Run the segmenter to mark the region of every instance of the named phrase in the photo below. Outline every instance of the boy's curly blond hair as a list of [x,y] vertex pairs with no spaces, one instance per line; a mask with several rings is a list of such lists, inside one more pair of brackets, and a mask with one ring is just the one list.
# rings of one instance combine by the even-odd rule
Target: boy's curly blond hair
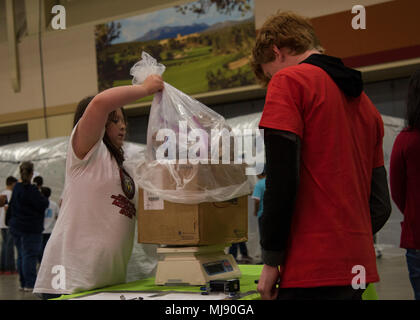
[[266,86],[269,80],[262,70],[261,65],[275,60],[275,55],[272,49],[274,44],[279,48],[290,48],[291,54],[295,55],[303,53],[308,50],[316,49],[322,53],[324,52],[319,40],[316,35],[312,25],[308,19],[289,11],[278,11],[277,13],[269,17],[260,29],[256,39],[255,45],[252,52],[251,66],[256,76],[262,85]]

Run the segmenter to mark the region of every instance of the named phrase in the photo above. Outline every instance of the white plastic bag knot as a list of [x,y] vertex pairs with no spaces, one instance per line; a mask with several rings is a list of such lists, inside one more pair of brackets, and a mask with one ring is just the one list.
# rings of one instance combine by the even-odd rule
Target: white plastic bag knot
[[130,69],[130,73],[133,77],[132,84],[140,84],[144,82],[144,81],[149,75],[154,74],[162,75],[166,68],[163,64],[158,63],[156,59],[151,56],[147,53],[143,51],[142,54],[142,59],[138,62]]

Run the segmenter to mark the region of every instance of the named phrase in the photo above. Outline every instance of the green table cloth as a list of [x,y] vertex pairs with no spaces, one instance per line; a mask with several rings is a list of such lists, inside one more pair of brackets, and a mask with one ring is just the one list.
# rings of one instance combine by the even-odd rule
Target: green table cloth
[[[65,300],[83,296],[90,294],[102,292],[107,292],[138,291],[146,292],[148,291],[157,292],[155,291],[163,292],[167,291],[176,292],[201,292],[200,286],[161,286],[155,285],[155,277],[148,278],[136,281],[94,290],[82,292],[70,295],[64,295],[59,298],[52,300]],[[260,295],[256,292],[257,286],[254,280],[258,280],[263,266],[261,265],[239,265],[242,275],[240,278],[240,284],[241,300],[260,300]],[[370,284],[367,288],[362,296],[363,300],[376,300],[378,299],[374,285]],[[199,299],[200,295],[197,295],[197,299]]]

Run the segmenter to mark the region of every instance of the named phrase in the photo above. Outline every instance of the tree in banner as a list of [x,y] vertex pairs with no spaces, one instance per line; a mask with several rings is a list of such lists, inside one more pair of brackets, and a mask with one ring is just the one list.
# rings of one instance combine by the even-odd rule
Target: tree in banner
[[186,14],[187,12],[191,12],[200,15],[207,13],[211,7],[215,5],[218,12],[224,14],[230,14],[234,11],[237,10],[242,13],[243,16],[246,13],[251,10],[250,1],[252,0],[198,0],[198,1],[191,3],[183,5],[177,6],[175,7],[177,11]]
[[117,67],[114,59],[113,55],[109,55],[107,49],[110,48],[113,40],[117,39],[120,35],[121,24],[119,23],[112,22],[105,24],[97,25],[95,28],[96,50],[97,54],[97,68],[99,84],[99,90],[101,91],[106,89],[112,87],[114,78],[113,74]]

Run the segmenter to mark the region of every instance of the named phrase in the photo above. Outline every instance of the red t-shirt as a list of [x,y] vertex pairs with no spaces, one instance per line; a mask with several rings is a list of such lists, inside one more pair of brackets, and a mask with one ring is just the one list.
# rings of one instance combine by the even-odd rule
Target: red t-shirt
[[390,180],[391,194],[394,201],[404,216],[404,220],[401,223],[402,230],[401,234],[400,247],[408,249],[420,249],[420,154],[420,130],[404,130],[396,137],[393,147],[390,162]]
[[350,285],[355,275],[362,276],[359,271],[352,273],[354,267],[360,265],[364,267],[366,272],[366,283],[379,281],[376,265],[376,259],[373,242],[369,204],[372,170],[384,165],[382,144],[384,132],[382,118],[368,97],[363,92],[358,98],[351,98],[345,95],[326,72],[317,66],[304,63],[299,65],[286,68],[275,74],[269,84],[260,126],[275,129],[293,132],[301,138],[301,156],[299,189],[292,219],[291,229],[285,263],[281,270],[281,278],[280,287],[308,287]]

